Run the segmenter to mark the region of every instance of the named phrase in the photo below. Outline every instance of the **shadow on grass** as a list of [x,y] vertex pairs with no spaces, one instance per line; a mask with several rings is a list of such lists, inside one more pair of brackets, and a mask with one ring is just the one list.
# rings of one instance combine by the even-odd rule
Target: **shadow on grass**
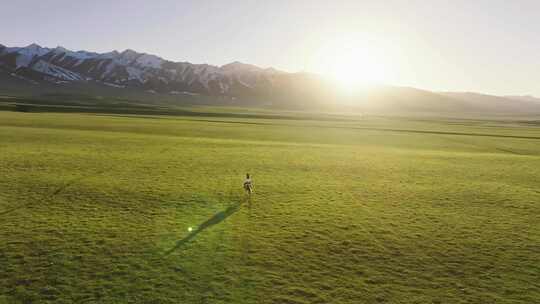
[[166,252],[165,255],[168,255],[175,251],[194,238],[200,233],[209,228],[220,223],[238,211],[239,211],[241,206],[247,201],[250,206],[251,202],[249,198],[241,200],[233,204],[223,211],[217,213],[207,220],[199,225],[199,226],[188,235],[182,239],[176,242],[176,246]]

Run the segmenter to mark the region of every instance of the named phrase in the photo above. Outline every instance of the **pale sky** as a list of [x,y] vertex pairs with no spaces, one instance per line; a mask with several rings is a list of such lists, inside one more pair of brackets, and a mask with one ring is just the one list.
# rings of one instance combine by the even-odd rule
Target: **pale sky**
[[[10,46],[24,46],[34,42],[49,47],[60,45],[73,50],[105,51],[130,49],[155,54],[169,60],[219,65],[237,61],[294,72],[303,71],[325,73],[335,60],[341,64],[355,54],[356,62],[350,69],[356,73],[375,74],[385,83],[434,90],[471,91],[503,95],[510,94],[532,94],[540,96],[540,1],[534,0],[422,0],[341,0],[329,1],[307,0],[234,1],[128,0],[95,0],[91,1],[59,0],[26,1],[2,1],[0,12],[0,43]],[[368,72],[358,66],[367,66]]]

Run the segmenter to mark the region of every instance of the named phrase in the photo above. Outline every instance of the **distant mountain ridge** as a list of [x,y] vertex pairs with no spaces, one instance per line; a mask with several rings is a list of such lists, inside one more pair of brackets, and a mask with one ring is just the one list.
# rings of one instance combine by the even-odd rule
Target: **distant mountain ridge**
[[347,105],[347,109],[369,113],[387,113],[398,114],[423,113],[459,115],[463,113],[486,113],[519,114],[540,113],[540,99],[532,96],[497,96],[468,92],[433,92],[411,88],[392,86],[380,86],[353,96],[343,96],[334,84],[326,80],[323,75],[304,73],[289,73],[270,68],[266,69],[236,61],[222,66],[169,61],[155,55],[137,52],[129,49],[122,52],[115,51],[104,53],[85,51],[73,51],[62,47],[50,48],[32,44],[25,47],[8,47],[0,44],[0,93],[6,94],[14,90],[30,95],[51,94],[75,94],[98,95],[108,97],[120,96],[133,100],[165,100],[169,103],[181,103],[195,96],[208,96],[203,102],[207,104],[230,104],[246,106],[269,106],[291,109],[328,109],[343,110],[343,105]]
[[11,73],[35,81],[61,84],[68,82],[86,82],[92,81],[121,87],[134,87],[163,92],[179,92],[186,91],[194,93],[217,95],[233,95],[247,93],[260,87],[271,86],[273,77],[282,73],[274,69],[264,69],[251,65],[235,62],[219,67],[206,64],[193,64],[186,62],[176,62],[168,61],[154,55],[134,51],[129,49],[122,52],[97,53],[85,51],[72,51],[62,47],[50,48],[42,47],[36,44],[32,44],[25,47],[6,47],[0,44],[0,66]]
[[506,96],[502,96],[508,99],[526,101],[536,102],[540,103],[540,98],[535,97],[530,95],[518,95],[520,96],[512,95],[508,95]]
[[491,108],[496,109],[501,112],[514,113],[526,113],[530,111],[537,112],[537,108],[540,107],[540,99],[532,97],[523,98],[518,96],[496,96],[471,92],[441,92],[440,94],[454,99],[458,99],[473,104],[480,109]]

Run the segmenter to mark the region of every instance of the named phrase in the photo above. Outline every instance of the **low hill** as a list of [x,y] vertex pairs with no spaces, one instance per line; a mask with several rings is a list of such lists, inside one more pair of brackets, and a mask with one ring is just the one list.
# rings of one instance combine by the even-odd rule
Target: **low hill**
[[494,113],[528,114],[536,113],[540,113],[540,102],[534,98],[527,98],[505,97],[469,92],[444,92],[439,94],[458,100],[458,99],[466,102],[473,106],[480,111],[488,111]]

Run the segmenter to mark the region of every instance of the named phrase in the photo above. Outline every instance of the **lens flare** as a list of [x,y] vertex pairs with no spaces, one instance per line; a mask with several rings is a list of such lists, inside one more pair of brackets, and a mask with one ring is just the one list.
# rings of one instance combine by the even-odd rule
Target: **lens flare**
[[[385,83],[393,78],[390,62],[390,47],[386,46],[384,42],[376,40],[375,38],[359,34],[343,33],[327,40],[316,52],[313,59],[316,70],[323,74],[328,76],[343,92],[354,92]],[[393,46],[394,52],[397,46]]]

